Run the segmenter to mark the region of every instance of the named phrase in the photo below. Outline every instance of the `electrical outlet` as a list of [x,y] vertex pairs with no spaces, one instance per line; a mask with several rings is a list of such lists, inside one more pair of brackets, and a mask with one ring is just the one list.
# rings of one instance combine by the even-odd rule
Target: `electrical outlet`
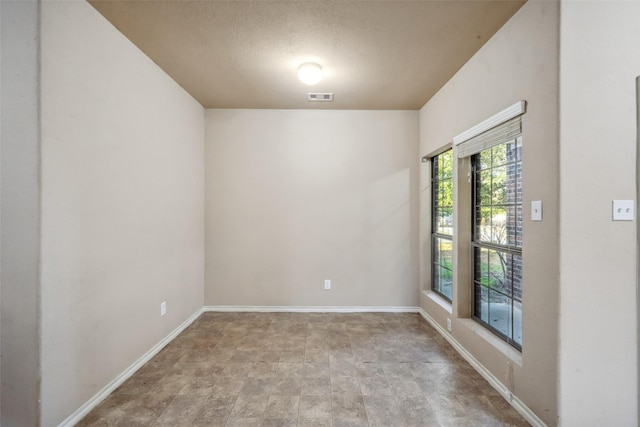
[[331,288],[331,280],[327,280],[329,279],[325,280],[324,281],[324,289],[326,290],[330,290]]
[[162,302],[160,308],[160,315],[162,316],[166,315],[167,308],[166,304],[166,300],[165,302]]
[[449,318],[447,318],[447,329],[450,333],[452,330],[452,326],[451,319]]

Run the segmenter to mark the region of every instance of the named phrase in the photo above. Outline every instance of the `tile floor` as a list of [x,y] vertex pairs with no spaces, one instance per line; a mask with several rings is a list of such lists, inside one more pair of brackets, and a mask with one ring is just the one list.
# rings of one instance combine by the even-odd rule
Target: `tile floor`
[[416,314],[376,313],[205,313],[80,422],[79,426],[431,426],[527,426],[526,422],[426,321]]

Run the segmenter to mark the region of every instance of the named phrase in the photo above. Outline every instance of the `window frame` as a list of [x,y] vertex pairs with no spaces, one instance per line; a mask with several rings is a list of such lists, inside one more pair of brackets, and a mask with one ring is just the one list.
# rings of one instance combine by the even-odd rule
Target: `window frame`
[[[430,232],[431,254],[430,260],[431,270],[431,283],[430,290],[438,295],[450,303],[452,303],[453,297],[453,276],[454,272],[453,259],[453,238],[454,230],[453,215],[454,211],[453,194],[454,172],[454,163],[455,159],[452,147],[449,147],[431,157],[430,161],[431,165],[431,228]],[[451,174],[446,180],[450,182],[451,194],[451,206],[439,205],[439,195],[440,184],[443,180],[438,175],[439,168],[437,166],[437,162],[444,155],[450,156]],[[451,234],[447,234],[439,232],[438,221],[439,220],[438,209],[443,207],[450,208],[451,216]],[[451,248],[451,264],[448,268],[440,262],[440,253],[438,244],[442,242],[448,242]],[[448,271],[451,278],[451,295],[447,295],[443,290],[441,276],[439,274],[443,269]]]
[[[471,156],[471,201],[472,205],[471,216],[471,232],[472,304],[471,317],[488,330],[518,350],[522,352],[522,335],[519,342],[515,340],[516,303],[520,303],[520,335],[522,331],[522,309],[523,305],[522,290],[522,247],[523,235],[522,231],[523,219],[522,168],[522,134],[481,151]],[[508,172],[508,165],[514,165],[515,171],[515,186],[514,191],[515,197],[513,203],[509,203],[508,198],[502,203],[483,204],[482,201],[478,202],[478,177],[481,172],[492,171],[496,168],[507,167]],[[478,211],[484,207],[491,209],[491,236],[493,240],[493,207],[501,207],[505,212],[505,232],[507,241],[503,243],[478,239]],[[478,165],[481,153],[506,144],[515,143],[516,161],[495,165],[492,157],[490,167],[479,170]],[[507,329],[510,336],[491,324],[491,293],[510,299],[509,318],[510,324]],[[488,251],[499,252],[506,256],[507,262],[500,257],[505,279],[510,281],[507,287],[510,293],[493,288],[488,277],[491,270]],[[483,287],[487,291],[487,322],[482,317],[482,306],[478,314],[478,295],[482,295]],[[482,260],[478,261],[478,252],[482,253],[482,249],[487,251],[486,278],[487,284],[482,284],[477,278],[482,275]],[[510,221],[509,214],[511,206],[513,214],[514,237],[511,242],[508,225]],[[518,299],[514,290],[514,277],[519,278],[520,290]],[[520,261],[519,265],[515,265],[513,260],[517,257]],[[508,192],[508,177],[505,183],[505,192]],[[492,196],[494,191],[492,180],[491,185]],[[480,276],[477,272],[480,267]]]

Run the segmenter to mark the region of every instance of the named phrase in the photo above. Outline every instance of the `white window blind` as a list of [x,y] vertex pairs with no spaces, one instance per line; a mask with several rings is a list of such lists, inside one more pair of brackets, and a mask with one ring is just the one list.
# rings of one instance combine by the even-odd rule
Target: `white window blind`
[[521,134],[521,115],[507,121],[472,138],[459,144],[457,154],[458,158],[462,158],[470,156],[497,145],[514,139]]
[[476,154],[483,150],[506,141],[513,139],[521,134],[521,115],[526,112],[526,101],[522,100],[517,102],[496,114],[464,132],[454,137],[453,142],[456,147],[457,157],[462,158]]

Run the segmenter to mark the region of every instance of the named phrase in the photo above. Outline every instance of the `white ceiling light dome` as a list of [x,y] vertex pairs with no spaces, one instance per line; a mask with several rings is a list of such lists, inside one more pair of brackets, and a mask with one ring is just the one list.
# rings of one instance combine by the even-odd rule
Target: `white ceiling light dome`
[[313,85],[318,83],[322,78],[322,67],[318,64],[314,62],[305,62],[300,65],[298,69],[298,77],[301,82],[308,85]]

